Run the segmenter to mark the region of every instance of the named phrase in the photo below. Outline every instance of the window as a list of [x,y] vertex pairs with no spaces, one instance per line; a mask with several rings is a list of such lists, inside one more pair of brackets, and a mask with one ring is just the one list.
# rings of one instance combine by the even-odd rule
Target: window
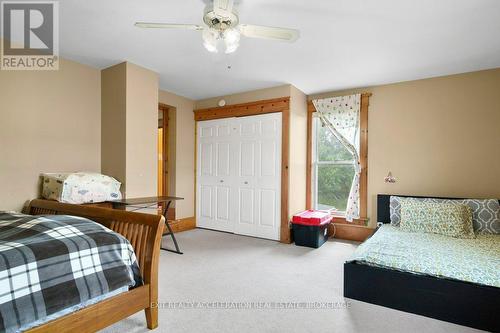
[[[334,223],[350,223],[345,218],[345,212],[352,182],[354,177],[354,161],[347,150],[327,129],[322,127],[321,120],[317,117],[316,107],[311,99],[308,103],[307,133],[308,137],[307,158],[306,205],[307,209],[324,209],[334,207],[338,210],[335,215]],[[343,133],[354,139],[359,152],[359,159],[361,170],[359,186],[359,217],[351,223],[358,225],[367,225],[367,175],[368,167],[367,163],[368,151],[368,110],[371,93],[361,93],[359,125],[354,128],[343,128]],[[346,130],[354,132],[345,134]]]
[[[354,166],[354,160],[349,152],[335,136],[325,127],[323,127],[320,118],[315,114],[313,115],[312,130],[312,141],[313,145],[312,160],[312,205],[314,209],[336,209],[341,213],[345,212],[350,191],[355,171]],[[352,128],[351,130],[356,132],[359,145],[359,128]]]

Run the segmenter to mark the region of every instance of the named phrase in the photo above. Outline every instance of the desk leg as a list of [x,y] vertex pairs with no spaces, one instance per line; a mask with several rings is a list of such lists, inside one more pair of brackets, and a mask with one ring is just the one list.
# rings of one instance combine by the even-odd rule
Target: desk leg
[[168,233],[163,235],[164,236],[170,235],[174,243],[175,249],[176,250],[173,250],[166,248],[161,247],[161,250],[167,251],[179,254],[183,254],[180,250],[173,231],[172,230],[167,218],[168,212],[169,206],[170,208],[171,201],[168,201],[168,202],[163,212],[163,216],[165,217],[165,223],[168,230]]

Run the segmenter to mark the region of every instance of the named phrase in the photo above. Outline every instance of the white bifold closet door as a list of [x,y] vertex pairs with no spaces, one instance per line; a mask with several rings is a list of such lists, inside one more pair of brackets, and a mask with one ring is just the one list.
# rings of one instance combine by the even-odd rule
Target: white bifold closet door
[[196,220],[199,227],[276,240],[280,239],[281,175],[281,133],[282,129],[281,112],[263,115],[205,121],[199,121],[197,129],[197,197]]

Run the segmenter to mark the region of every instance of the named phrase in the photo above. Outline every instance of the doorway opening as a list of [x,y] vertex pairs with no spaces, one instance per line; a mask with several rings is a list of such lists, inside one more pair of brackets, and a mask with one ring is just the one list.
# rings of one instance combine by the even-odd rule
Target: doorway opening
[[[175,127],[175,107],[160,103],[158,107],[158,141],[157,145],[158,161],[158,183],[157,192],[158,196],[166,196],[173,195],[173,190],[175,187],[174,169],[175,149],[175,137],[174,133]],[[175,207],[170,207],[166,218],[169,220],[175,220]],[[165,207],[161,207],[162,211]]]

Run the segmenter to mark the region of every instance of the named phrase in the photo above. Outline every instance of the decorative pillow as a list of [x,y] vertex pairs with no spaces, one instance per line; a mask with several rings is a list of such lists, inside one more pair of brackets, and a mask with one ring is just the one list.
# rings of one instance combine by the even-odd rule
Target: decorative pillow
[[43,174],[43,178],[42,197],[46,199],[55,200],[66,203],[77,204],[94,203],[107,201],[118,200],[122,198],[120,190],[121,183],[111,177],[97,173],[79,172],[74,173],[57,173]]
[[414,232],[420,232],[440,234],[452,237],[461,238],[475,238],[472,221],[472,209],[468,206],[463,204],[437,203],[428,202],[411,198],[404,198],[400,200],[401,210],[401,217],[400,226],[402,230]]
[[[472,209],[474,230],[479,233],[500,234],[500,205],[498,199],[447,199],[425,198],[411,198],[418,201],[437,203],[446,203],[458,205],[463,204],[467,205]],[[390,198],[390,215],[391,225],[399,226],[401,219],[401,209],[400,200],[405,198],[404,197],[392,196]]]
[[401,210],[400,201],[401,197],[395,196],[390,196],[390,221],[391,225],[395,226],[399,226],[401,219]]

